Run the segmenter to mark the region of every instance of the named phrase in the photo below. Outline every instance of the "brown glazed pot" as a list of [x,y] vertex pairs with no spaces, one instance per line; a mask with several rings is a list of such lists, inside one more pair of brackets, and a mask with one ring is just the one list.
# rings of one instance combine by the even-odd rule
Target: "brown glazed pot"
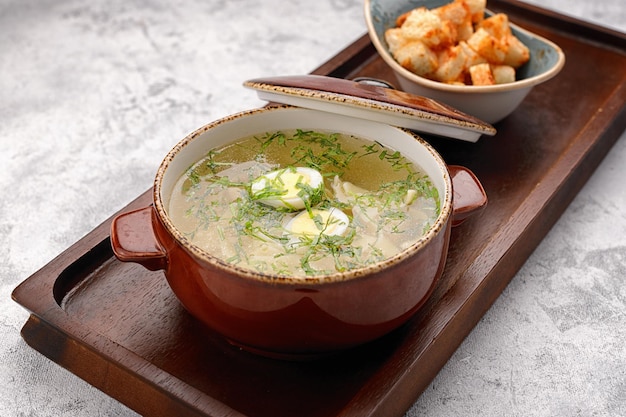
[[[445,265],[451,227],[463,221],[465,217],[485,205],[487,198],[479,182],[469,170],[461,167],[448,167],[432,147],[412,132],[385,124],[314,110],[285,106],[259,109],[241,113],[216,121],[193,132],[174,147],[159,167],[154,185],[152,206],[118,216],[112,223],[111,240],[115,255],[121,261],[138,263],[152,270],[163,270],[173,292],[191,314],[233,344],[253,352],[272,357],[292,359],[310,358],[343,350],[379,338],[407,321],[424,303],[432,292]],[[431,229],[415,244],[395,256],[377,264],[359,269],[320,277],[304,278],[281,277],[262,274],[227,263],[198,248],[179,232],[167,216],[168,198],[176,181],[190,165],[200,159],[210,150],[249,135],[297,128],[349,133],[367,139],[376,140],[389,147],[398,150],[425,170],[440,192],[441,214]]]

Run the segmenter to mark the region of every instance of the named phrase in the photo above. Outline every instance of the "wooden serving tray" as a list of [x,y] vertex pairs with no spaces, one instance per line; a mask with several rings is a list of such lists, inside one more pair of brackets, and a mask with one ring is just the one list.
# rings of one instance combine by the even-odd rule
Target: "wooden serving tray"
[[[492,0],[489,8],[507,13],[514,22],[559,44],[567,56],[566,66],[556,78],[534,89],[513,114],[497,125],[498,134],[475,143],[428,138],[450,164],[461,164],[476,172],[490,199],[487,209],[453,230],[448,261],[439,285],[429,302],[407,325],[380,340],[338,356],[310,362],[294,363],[257,357],[234,348],[206,331],[179,306],[161,272],[149,272],[138,265],[117,262],[109,245],[110,218],[16,288],[12,297],[32,313],[21,332],[28,344],[68,370],[142,414],[149,416],[253,416],[257,417],[402,416],[484,314],[552,226],[626,127],[626,36],[518,2]],[[394,76],[379,57],[365,35],[313,73],[346,78],[369,76],[395,82]],[[152,195],[147,191],[121,211],[148,206]]]

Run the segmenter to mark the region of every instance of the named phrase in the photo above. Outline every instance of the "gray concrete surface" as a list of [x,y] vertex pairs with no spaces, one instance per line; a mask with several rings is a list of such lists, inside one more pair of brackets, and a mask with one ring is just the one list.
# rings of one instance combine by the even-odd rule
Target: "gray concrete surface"
[[[213,119],[261,105],[254,93],[241,87],[242,80],[263,75],[308,73],[365,32],[360,0],[280,1],[160,1],[0,0],[0,416],[132,416],[136,414],[29,348],[18,334],[28,314],[9,298],[13,288],[150,186],[156,169],[166,152],[185,134]],[[626,416],[626,186],[626,137],[625,133],[563,216],[407,415],[414,416]],[[626,6],[623,0],[535,0],[531,1],[626,33]]]

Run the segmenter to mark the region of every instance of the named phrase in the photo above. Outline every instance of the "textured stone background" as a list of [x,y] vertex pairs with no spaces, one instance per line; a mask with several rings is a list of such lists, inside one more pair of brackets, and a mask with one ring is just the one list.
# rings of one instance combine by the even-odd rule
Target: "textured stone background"
[[[164,154],[184,135],[213,119],[263,104],[254,93],[241,87],[242,80],[265,75],[308,73],[365,32],[361,0],[282,1],[276,0],[191,1],[127,0],[0,0],[0,416],[131,416],[136,414],[29,348],[18,334],[28,314],[9,298],[13,288],[150,186],[156,169]],[[411,409],[407,416],[626,416],[626,209],[626,134],[622,136],[598,170],[487,314]],[[531,0],[535,3],[626,32],[626,6],[623,0]]]

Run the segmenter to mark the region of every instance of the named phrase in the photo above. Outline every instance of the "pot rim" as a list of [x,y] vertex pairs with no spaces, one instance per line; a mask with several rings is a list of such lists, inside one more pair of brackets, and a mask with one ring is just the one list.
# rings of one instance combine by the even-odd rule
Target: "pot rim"
[[[294,277],[260,272],[225,261],[194,244],[178,230],[169,217],[162,197],[161,188],[166,171],[178,153],[204,133],[218,126],[247,116],[266,112],[294,110],[312,112],[320,111],[286,105],[249,109],[213,121],[193,131],[178,142],[168,153],[161,163],[156,174],[152,191],[154,208],[159,222],[174,241],[198,259],[214,268],[230,275],[236,275],[242,279],[279,285],[287,285],[310,286],[322,284],[345,282],[373,275],[382,269],[388,269],[403,262],[417,253],[430,242],[449,225],[452,214],[452,181],[445,162],[439,153],[428,143],[414,132],[407,129],[388,125],[391,128],[399,130],[412,137],[416,142],[427,150],[429,155],[433,158],[443,175],[445,189],[438,191],[444,194],[439,215],[428,231],[419,239],[407,248],[384,260],[370,265],[341,272],[337,272],[330,274],[301,277]],[[385,123],[372,122],[381,125]]]

